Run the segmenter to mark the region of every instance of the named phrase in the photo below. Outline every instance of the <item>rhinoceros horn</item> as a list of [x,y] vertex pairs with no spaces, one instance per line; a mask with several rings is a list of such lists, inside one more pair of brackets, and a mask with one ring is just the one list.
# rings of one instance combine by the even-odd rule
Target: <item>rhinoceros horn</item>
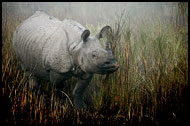
[[106,46],[105,50],[107,51],[109,55],[112,55],[112,52],[110,48],[110,42],[106,42]]

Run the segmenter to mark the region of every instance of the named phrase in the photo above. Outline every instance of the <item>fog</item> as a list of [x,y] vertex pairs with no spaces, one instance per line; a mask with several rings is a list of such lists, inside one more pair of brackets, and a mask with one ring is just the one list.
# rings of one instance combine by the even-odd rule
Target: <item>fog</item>
[[83,24],[89,24],[96,25],[104,23],[112,23],[117,19],[117,15],[119,15],[124,12],[125,12],[125,14],[129,16],[132,23],[133,24],[134,22],[138,23],[145,19],[160,18],[166,20],[170,19],[176,15],[177,9],[178,8],[174,6],[178,3],[162,2],[112,2],[106,3],[108,2],[100,2],[102,3],[94,2],[55,2],[57,3],[51,2],[4,2],[2,5],[2,12],[3,14],[7,13],[11,13],[15,15],[23,16],[27,18],[28,17],[38,10],[42,10],[52,15],[61,20],[65,18],[71,18]]

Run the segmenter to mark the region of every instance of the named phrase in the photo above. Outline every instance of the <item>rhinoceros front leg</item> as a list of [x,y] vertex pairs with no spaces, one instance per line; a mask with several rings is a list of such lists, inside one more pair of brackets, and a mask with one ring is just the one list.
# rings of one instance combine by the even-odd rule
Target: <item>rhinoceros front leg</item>
[[74,100],[74,104],[79,108],[87,108],[86,104],[84,102],[83,97],[82,99],[85,90],[89,84],[92,79],[93,75],[89,74],[84,74],[83,76],[79,78],[78,82],[77,82],[73,92]]
[[64,81],[68,78],[66,78],[62,75],[58,73],[51,71],[50,72],[50,84],[51,82],[50,87],[51,91],[52,89],[56,89],[55,93],[60,99],[64,100],[64,96],[63,95],[60,91],[62,91],[64,86]]
[[26,76],[27,76],[29,81],[28,85],[28,89],[34,91],[38,92],[39,94],[38,90],[39,92],[40,87],[40,83],[39,85],[37,78],[33,75],[32,74],[30,71],[26,71]]

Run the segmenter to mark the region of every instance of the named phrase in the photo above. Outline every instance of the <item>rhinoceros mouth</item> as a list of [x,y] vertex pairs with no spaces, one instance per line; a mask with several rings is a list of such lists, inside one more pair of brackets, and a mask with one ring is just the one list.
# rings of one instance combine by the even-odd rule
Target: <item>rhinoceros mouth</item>
[[116,72],[114,71],[118,70],[119,66],[118,64],[108,64],[110,65],[98,66],[98,67],[100,71],[100,74],[104,74]]

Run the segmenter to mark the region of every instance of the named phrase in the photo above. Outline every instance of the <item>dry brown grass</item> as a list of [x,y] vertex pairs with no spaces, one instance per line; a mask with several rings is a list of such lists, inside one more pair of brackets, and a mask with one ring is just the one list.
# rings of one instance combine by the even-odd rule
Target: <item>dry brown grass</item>
[[[112,74],[104,76],[96,75],[93,81],[95,83],[98,90],[93,92],[93,102],[90,110],[78,111],[72,107],[72,97],[71,92],[77,79],[68,80],[66,84],[68,86],[66,103],[62,104],[54,95],[53,90],[50,90],[51,94],[51,101],[46,101],[47,94],[43,93],[42,94],[36,93],[29,88],[29,78],[26,77],[25,72],[18,69],[19,64],[16,59],[12,46],[12,40],[13,32],[18,24],[19,24],[28,16],[16,16],[11,13],[3,13],[2,24],[2,90],[3,102],[5,113],[4,119],[5,123],[16,124],[53,124],[100,124],[114,125],[118,124],[141,125],[153,125],[174,124],[181,125],[186,118],[183,115],[188,108],[186,101],[186,96],[189,89],[188,86],[188,75],[187,34],[188,32],[187,27],[183,27],[176,31],[175,27],[171,24],[166,24],[161,21],[156,21],[151,24],[145,24],[137,29],[131,30],[129,20],[122,16],[118,17],[117,24],[107,39],[111,42],[111,47],[120,65],[120,69],[116,72]],[[96,28],[89,25],[88,28],[95,32]]]

